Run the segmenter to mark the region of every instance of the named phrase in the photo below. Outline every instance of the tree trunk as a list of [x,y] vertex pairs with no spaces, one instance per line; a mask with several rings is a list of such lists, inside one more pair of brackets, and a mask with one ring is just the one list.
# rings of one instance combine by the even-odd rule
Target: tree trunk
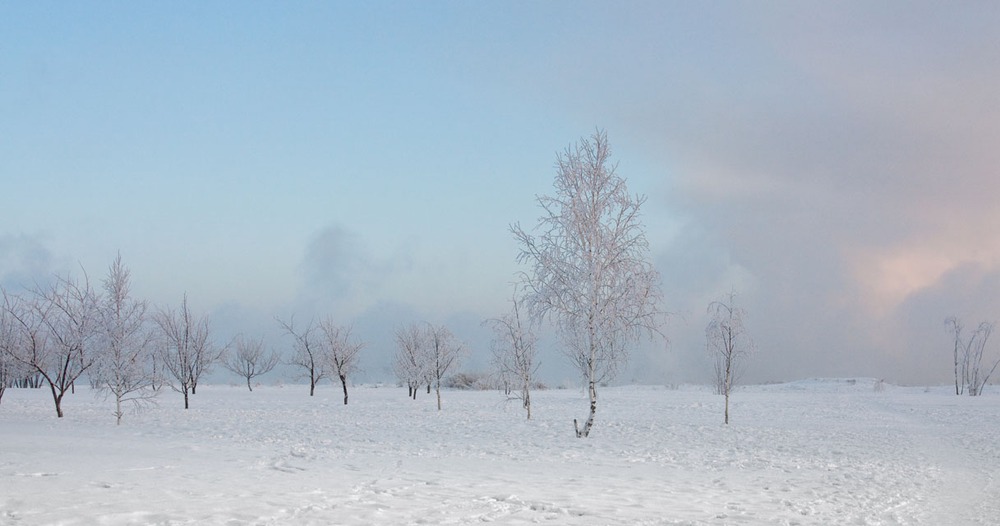
[[346,382],[346,376],[344,375],[339,375],[342,385],[344,396],[344,405],[348,405],[348,392]]
[[116,425],[120,425],[121,420],[123,415],[121,405],[121,396],[116,395],[116,410],[115,414],[116,418]]
[[590,381],[588,386],[590,401],[590,410],[588,418],[582,430],[579,428],[577,420],[574,418],[574,425],[576,432],[577,438],[585,438],[589,436],[589,433],[593,425],[596,411],[597,396],[596,391],[596,384],[594,381]]
[[52,394],[57,415],[58,418],[62,418],[64,415],[61,406],[62,394],[57,394],[57,391],[54,385],[50,381],[50,390]]
[[249,391],[252,392],[251,379],[252,378],[248,376],[247,379],[247,383]]
[[185,410],[189,409],[189,401],[188,390],[187,386],[182,386],[182,389],[184,397],[184,408]]
[[435,386],[436,393],[437,399],[437,407],[438,411],[441,411],[442,407],[441,401],[440,382],[440,380],[438,380]]
[[310,374],[310,393],[309,393],[311,397],[315,395],[314,394],[316,384],[316,380],[314,375],[311,371]]

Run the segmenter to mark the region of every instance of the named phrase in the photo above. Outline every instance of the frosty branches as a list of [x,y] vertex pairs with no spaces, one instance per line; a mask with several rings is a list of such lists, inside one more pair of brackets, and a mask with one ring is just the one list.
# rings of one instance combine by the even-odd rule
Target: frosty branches
[[124,411],[123,405],[130,404],[136,409],[156,395],[151,389],[153,382],[152,357],[153,349],[153,334],[146,325],[147,304],[130,296],[130,271],[124,266],[120,254],[112,264],[103,283],[104,296],[100,311],[101,315],[100,333],[103,350],[98,357],[93,377],[99,390],[115,398],[115,411],[116,423],[120,424]]
[[994,328],[992,323],[982,322],[967,340],[962,337],[963,326],[960,320],[955,317],[950,317],[944,321],[947,328],[953,337],[953,348],[955,372],[956,394],[960,395],[967,391],[970,396],[980,395],[987,382],[1000,363],[999,357],[987,371],[984,367],[983,362],[986,344]]
[[239,335],[235,340],[231,351],[223,356],[222,363],[223,367],[245,379],[249,390],[252,392],[252,382],[253,378],[267,373],[274,369],[279,361],[279,356],[272,351],[266,351],[262,337],[254,338]]
[[186,293],[179,311],[163,310],[154,315],[154,320],[161,333],[161,347],[159,351],[160,362],[170,378],[171,387],[183,394],[185,409],[189,408],[189,393],[194,395],[199,378],[219,359],[224,350],[216,350],[209,341],[209,325],[207,319],[194,317],[188,307]]
[[527,419],[531,419],[531,404],[530,391],[535,381],[534,378],[539,365],[536,359],[537,352],[535,346],[537,339],[530,329],[522,324],[521,311],[516,292],[512,302],[511,311],[499,318],[491,319],[485,322],[494,330],[492,345],[492,363],[499,380],[505,388],[506,394],[510,395],[510,385],[516,386],[518,392],[514,397],[521,400],[527,414]]
[[420,326],[415,323],[396,330],[395,335],[397,346],[397,352],[393,359],[392,368],[394,373],[401,383],[407,384],[408,396],[416,399],[417,390],[421,384],[427,383],[429,366],[427,362],[425,350],[426,346],[425,342],[426,336]]
[[660,322],[658,274],[650,262],[648,245],[639,212],[645,198],[629,194],[624,180],[616,175],[606,134],[598,131],[588,140],[584,139],[557,157],[556,195],[537,198],[543,214],[532,236],[515,223],[510,229],[521,246],[517,261],[530,265],[530,271],[523,273],[524,300],[535,320],[548,319],[556,323],[567,355],[583,376],[590,394],[590,414],[583,429],[577,428],[577,436],[588,436],[596,409],[596,385],[613,379],[628,360],[628,348],[642,336],[657,333]]
[[344,405],[348,405],[347,377],[357,371],[361,351],[365,345],[352,337],[350,328],[336,325],[332,318],[325,318],[320,324],[325,357],[331,373],[337,376],[342,386],[344,397]]
[[428,394],[432,385],[436,391],[438,411],[442,409],[440,389],[442,380],[448,372],[457,366],[464,354],[464,349],[446,327],[427,324],[412,324],[396,331],[397,352],[393,361],[393,370],[399,380],[408,386],[408,395],[415,399],[417,390],[420,385],[428,385]]
[[317,328],[315,323],[311,321],[304,327],[296,330],[293,317],[286,322],[277,317],[276,320],[286,333],[295,339],[293,355],[289,364],[297,366],[303,370],[302,377],[307,378],[310,386],[309,395],[314,396],[316,384],[323,378],[327,377],[329,373],[328,362],[321,344],[316,333]]
[[731,291],[722,300],[711,302],[707,310],[711,317],[706,329],[707,351],[712,355],[715,369],[715,388],[717,393],[725,396],[725,410],[724,423],[729,424],[729,399],[732,389],[744,370],[747,361],[754,351],[754,345],[744,326],[745,311],[735,304],[736,293]]

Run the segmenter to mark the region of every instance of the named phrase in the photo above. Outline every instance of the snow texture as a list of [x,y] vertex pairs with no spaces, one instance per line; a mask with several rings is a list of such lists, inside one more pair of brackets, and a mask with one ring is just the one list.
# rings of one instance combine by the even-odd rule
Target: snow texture
[[347,407],[336,387],[325,385],[310,399],[307,386],[262,386],[251,393],[244,387],[202,385],[185,412],[179,394],[163,392],[157,405],[114,426],[113,402],[96,399],[84,388],[65,399],[66,418],[56,419],[48,390],[9,389],[0,406],[0,525],[82,525],[475,524],[636,524],[659,525],[1000,524],[1000,447],[1000,397],[989,387],[982,398],[957,397],[945,387],[928,389],[887,386],[877,393],[870,379],[833,379],[741,388],[732,397],[732,424],[722,425],[722,399],[706,387],[622,387],[602,389],[597,421],[590,439],[575,438],[571,419],[587,414],[587,397],[576,389],[534,392],[534,421],[525,421],[519,402],[507,403],[495,392],[445,392],[443,412],[422,391],[415,402],[397,387],[356,387]]

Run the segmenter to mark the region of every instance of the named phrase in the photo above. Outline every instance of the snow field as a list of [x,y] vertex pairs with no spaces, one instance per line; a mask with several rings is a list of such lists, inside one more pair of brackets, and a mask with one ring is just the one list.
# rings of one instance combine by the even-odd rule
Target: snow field
[[325,386],[311,399],[305,386],[261,386],[252,393],[235,386],[202,386],[185,412],[179,394],[164,391],[157,405],[114,426],[112,402],[94,398],[87,388],[66,397],[66,418],[56,420],[48,391],[9,389],[0,405],[0,525],[163,524],[271,525],[286,524],[614,524],[683,525],[762,524],[1000,524],[1000,449],[1000,397],[989,390],[981,398],[957,397],[944,389],[888,387],[876,394],[869,379],[810,381],[743,388],[732,395],[732,425],[722,425],[722,398],[701,387],[617,387],[600,389],[597,421],[590,439],[573,437],[572,418],[586,418],[587,397],[577,389],[534,392],[533,421],[526,422],[518,401],[507,403],[497,392],[443,392],[444,411],[436,411],[434,398],[421,392],[415,402],[396,387],[356,387],[346,407],[336,386]]

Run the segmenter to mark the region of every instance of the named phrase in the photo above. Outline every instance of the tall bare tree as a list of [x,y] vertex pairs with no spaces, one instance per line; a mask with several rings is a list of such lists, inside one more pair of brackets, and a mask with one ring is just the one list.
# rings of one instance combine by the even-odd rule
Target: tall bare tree
[[276,353],[265,349],[263,337],[253,338],[240,335],[235,339],[231,350],[224,355],[222,361],[223,367],[245,379],[249,390],[252,392],[252,382],[253,378],[267,373],[273,370],[279,362],[280,356]]
[[587,386],[590,408],[587,420],[582,428],[574,421],[576,436],[587,437],[593,425],[597,404],[597,384],[612,380],[627,363],[629,347],[643,336],[658,333],[661,320],[659,278],[650,261],[648,244],[640,217],[640,209],[646,198],[629,194],[624,179],[616,175],[616,165],[610,162],[611,151],[605,132],[597,131],[589,139],[583,139],[557,156],[557,170],[554,196],[541,196],[536,199],[543,211],[534,236],[515,224],[510,229],[521,246],[518,262],[530,264],[532,271],[521,274],[525,290],[523,298],[534,320],[549,319],[555,321],[568,357],[581,374]]
[[[499,318],[491,319],[485,322],[494,330],[494,336],[491,344],[493,367],[497,375],[505,385],[515,384],[520,392],[512,398],[520,399],[527,414],[527,419],[531,420],[531,400],[530,393],[534,383],[538,367],[536,345],[537,338],[531,330],[522,323],[519,300],[515,291],[511,311]],[[505,393],[510,397],[510,390]]]
[[706,329],[707,350],[713,358],[715,370],[715,386],[717,394],[722,394],[725,398],[724,424],[729,424],[729,401],[732,390],[745,369],[746,362],[754,351],[754,344],[744,325],[745,310],[736,305],[736,292],[731,290],[722,300],[710,302],[707,310],[711,317]]
[[446,327],[440,326],[427,325],[425,341],[427,345],[427,362],[429,366],[430,381],[433,383],[436,394],[438,411],[442,410],[441,389],[442,379],[459,364],[464,355],[464,348]]
[[115,398],[115,410],[116,424],[120,424],[124,414],[125,404],[137,409],[156,395],[152,389],[153,373],[151,366],[153,352],[154,334],[146,324],[147,305],[145,301],[132,298],[130,294],[131,288],[130,273],[119,254],[109,268],[108,274],[103,282],[104,294],[100,312],[100,341],[103,346],[92,375],[99,390]]
[[325,349],[316,333],[317,329],[315,322],[311,321],[303,328],[297,330],[294,325],[294,316],[287,321],[277,318],[276,320],[285,332],[293,337],[295,341],[293,354],[289,363],[303,369],[303,376],[309,380],[309,395],[314,396],[315,388],[318,382],[329,375],[329,360],[326,354]]
[[326,348],[326,355],[329,361],[329,369],[340,381],[344,395],[344,405],[348,405],[347,377],[357,371],[361,351],[365,344],[352,338],[351,328],[336,325],[331,317],[320,321],[320,326],[323,336],[323,344]]
[[162,310],[156,313],[153,318],[161,334],[159,354],[160,360],[172,388],[183,394],[185,410],[189,408],[189,394],[193,394],[199,378],[221,355],[223,351],[215,348],[209,340],[210,331],[208,320],[203,317],[195,317],[188,307],[187,298],[185,294],[179,311],[169,310]]
[[395,337],[397,344],[397,352],[393,360],[392,368],[399,381],[406,384],[408,388],[408,396],[415,400],[418,388],[427,380],[430,367],[427,357],[427,350],[426,333],[419,324],[411,324],[405,327],[398,328],[395,333]]

